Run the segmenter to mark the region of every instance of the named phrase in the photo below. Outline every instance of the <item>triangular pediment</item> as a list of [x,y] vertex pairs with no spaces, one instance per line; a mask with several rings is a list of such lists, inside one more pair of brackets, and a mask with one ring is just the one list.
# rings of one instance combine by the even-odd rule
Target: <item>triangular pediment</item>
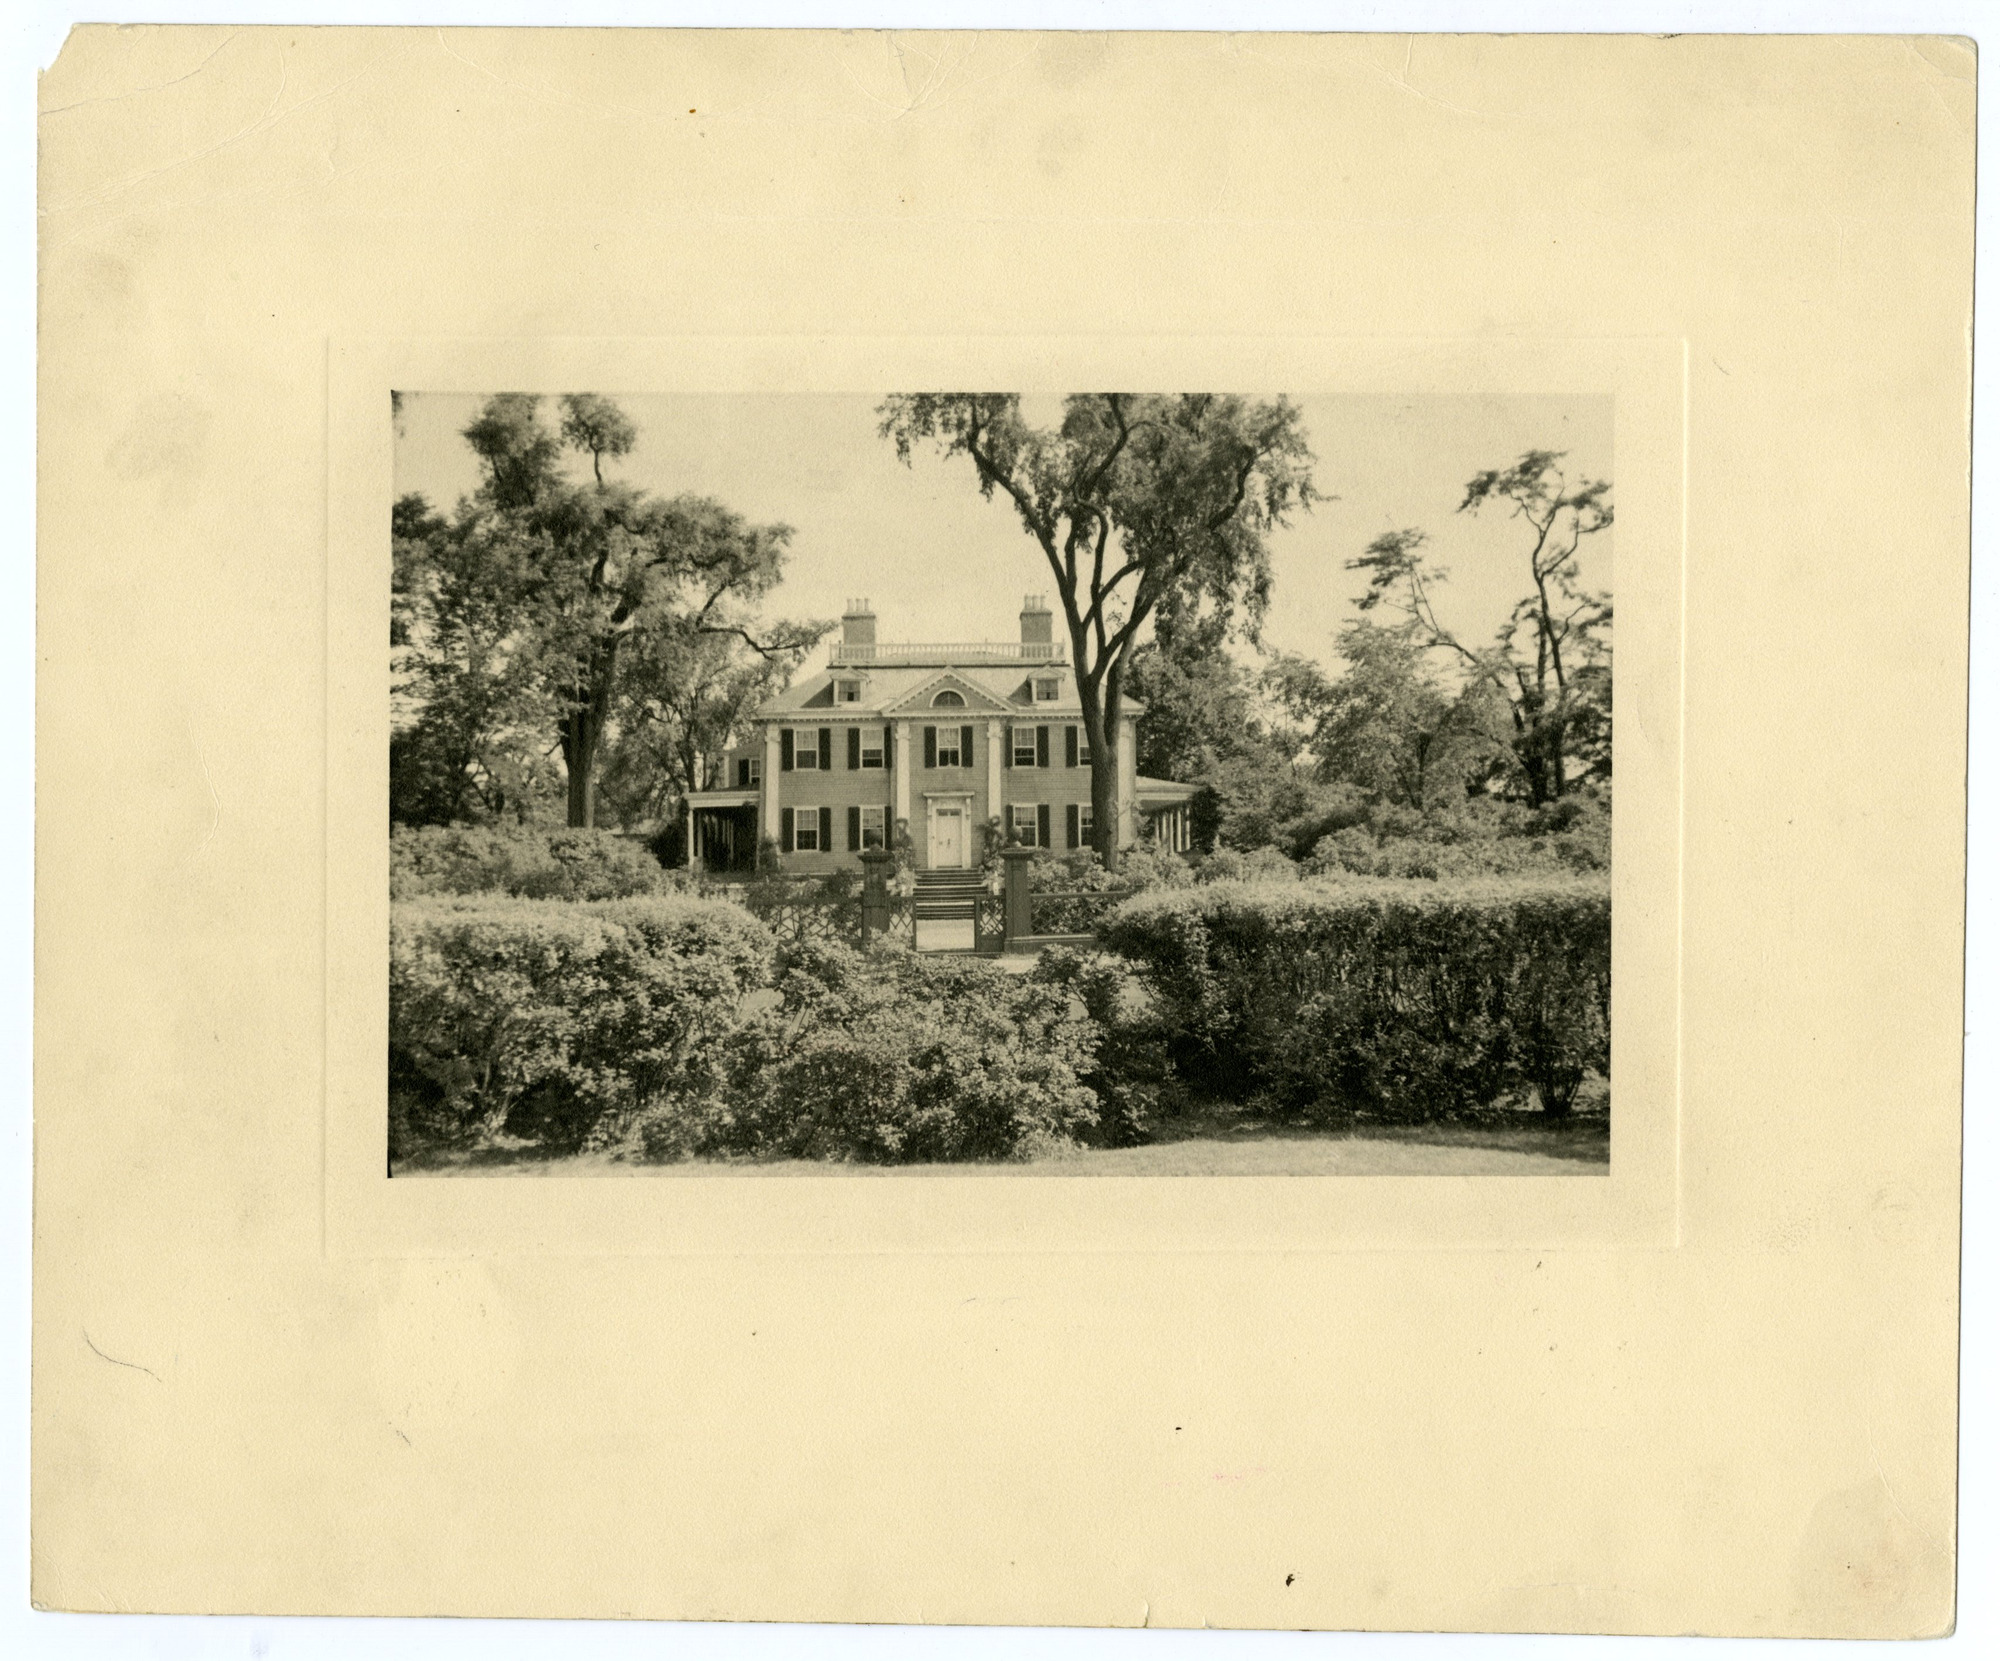
[[[884,713],[910,718],[934,718],[941,723],[978,717],[1007,716],[1016,713],[1015,708],[986,688],[947,668],[927,679],[899,698],[882,706]],[[962,705],[935,706],[934,699],[946,689],[956,693],[965,700]]]

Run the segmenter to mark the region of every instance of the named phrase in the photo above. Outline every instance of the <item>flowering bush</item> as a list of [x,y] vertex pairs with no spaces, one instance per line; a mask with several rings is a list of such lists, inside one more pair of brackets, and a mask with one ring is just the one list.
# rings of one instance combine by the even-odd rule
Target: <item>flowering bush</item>
[[713,1043],[735,1025],[743,993],[766,980],[772,947],[768,933],[743,910],[720,902],[669,896],[587,904],[482,897],[429,899],[391,906],[389,1044],[392,1160],[436,1144],[467,1144],[505,1133],[541,1141],[551,1152],[614,1143],[642,1113],[705,1095],[715,1087]]
[[656,1113],[640,1131],[645,1150],[656,1159],[707,1153],[882,1162],[1022,1158],[1070,1146],[1097,1118],[1095,1098],[1081,1080],[1093,1061],[1098,1030],[1063,991],[967,958],[921,956],[896,946],[878,946],[868,953],[813,940],[785,950],[774,1007],[750,1015],[731,1038],[725,1092],[687,1110]]
[[390,891],[393,900],[409,900],[429,895],[486,893],[537,899],[600,900],[671,891],[684,885],[683,879],[666,869],[644,845],[613,831],[556,829],[508,825],[397,827],[391,829]]

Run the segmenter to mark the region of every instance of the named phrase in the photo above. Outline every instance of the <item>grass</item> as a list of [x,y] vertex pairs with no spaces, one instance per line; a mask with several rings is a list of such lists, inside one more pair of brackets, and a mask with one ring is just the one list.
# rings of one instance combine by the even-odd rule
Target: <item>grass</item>
[[663,1165],[623,1161],[605,1153],[543,1158],[534,1144],[514,1143],[466,1154],[444,1154],[399,1168],[409,1174],[444,1176],[495,1175],[526,1177],[640,1176],[644,1177],[1131,1177],[1329,1175],[1380,1176],[1605,1175],[1609,1167],[1609,1119],[1598,1114],[1551,1122],[1536,1114],[1496,1112],[1474,1122],[1410,1126],[1368,1125],[1339,1130],[1280,1125],[1221,1106],[1160,1125],[1152,1142],[1132,1148],[1088,1149],[1028,1162],[969,1162],[884,1166],[799,1160],[751,1161],[699,1160]]

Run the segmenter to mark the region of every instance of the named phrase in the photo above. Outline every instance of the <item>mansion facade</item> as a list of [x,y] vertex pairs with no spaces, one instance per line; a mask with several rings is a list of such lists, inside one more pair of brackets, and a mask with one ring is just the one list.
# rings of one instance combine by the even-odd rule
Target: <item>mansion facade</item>
[[1112,757],[1092,756],[1066,646],[1054,640],[1053,616],[1042,598],[1031,595],[1021,611],[1019,643],[878,644],[875,616],[867,600],[850,602],[826,666],[758,708],[751,740],[728,753],[722,786],[689,795],[688,861],[718,869],[748,869],[763,838],[776,845],[788,869],[810,873],[854,865],[863,849],[889,847],[899,821],[908,828],[919,870],[966,869],[982,863],[984,826],[996,818],[1012,841],[1062,852],[1088,847],[1092,838],[1091,770],[1101,763],[1119,768],[1120,847],[1148,835],[1179,851],[1190,846],[1189,806],[1195,787],[1137,775],[1135,727],[1144,706],[1125,704]]

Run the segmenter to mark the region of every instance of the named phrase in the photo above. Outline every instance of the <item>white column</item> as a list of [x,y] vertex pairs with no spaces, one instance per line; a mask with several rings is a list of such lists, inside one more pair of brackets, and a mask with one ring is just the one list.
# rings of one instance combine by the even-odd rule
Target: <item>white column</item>
[[1126,716],[1121,719],[1117,740],[1118,842],[1119,847],[1131,846],[1137,839],[1136,766],[1136,722],[1134,717]]
[[[990,720],[987,727],[988,744],[987,795],[986,818],[1004,817],[1002,802],[1003,784],[1003,746],[1006,741],[1004,723]],[[983,847],[983,841],[975,846]]]
[[[894,818],[908,822],[911,816],[911,800],[910,777],[912,766],[910,742],[910,722],[904,721],[896,723],[894,748],[895,798]],[[914,838],[915,830],[912,825],[911,833]],[[893,837],[893,824],[890,828]]]
[[776,722],[765,726],[765,751],[762,772],[761,789],[763,834],[776,842],[780,829],[779,777],[780,765],[780,731]]

